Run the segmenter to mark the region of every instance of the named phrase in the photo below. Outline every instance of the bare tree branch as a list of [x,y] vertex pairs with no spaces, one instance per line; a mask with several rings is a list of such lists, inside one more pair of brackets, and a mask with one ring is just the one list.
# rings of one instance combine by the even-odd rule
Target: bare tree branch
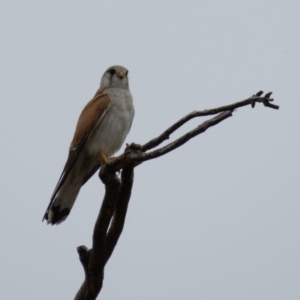
[[[127,210],[133,184],[134,176],[134,167],[145,161],[159,157],[168,153],[178,148],[196,136],[204,132],[209,128],[219,123],[232,116],[233,111],[237,108],[244,106],[250,105],[254,108],[256,103],[262,103],[267,107],[275,109],[280,109],[276,104],[269,103],[274,100],[270,98],[272,93],[267,93],[264,97],[262,90],[253,96],[247,99],[236,103],[221,107],[202,111],[196,111],[189,114],[184,117],[170,127],[160,135],[143,145],[133,144],[128,145],[124,153],[102,166],[100,171],[99,176],[105,186],[105,194],[95,226],[93,236],[93,244],[90,250],[84,246],[79,246],[77,249],[80,261],[83,266],[85,274],[85,279],[75,297],[75,300],[94,300],[102,289],[104,274],[104,267],[111,256],[124,227]],[[174,141],[161,148],[148,152],[147,151],[156,147],[169,138],[169,136],[179,128],[190,120],[196,117],[206,116],[218,114],[216,116],[204,122],[192,130],[183,135]],[[120,178],[116,174],[117,170],[122,172]]]
[[122,169],[121,180],[121,187],[120,196],[116,206],[115,213],[113,217],[111,226],[107,234],[107,253],[105,258],[106,260],[105,264],[109,259],[123,230],[126,215],[129,201],[130,199],[131,193],[134,177],[134,168],[131,166]]
[[104,165],[99,175],[106,188],[104,199],[95,225],[93,237],[93,247],[89,251],[84,245],[77,248],[78,253],[85,272],[85,279],[75,298],[76,300],[83,299],[96,299],[102,287],[104,276],[104,268],[112,253],[116,245],[124,226],[128,203],[130,198],[133,181],[133,166],[122,169],[121,180],[117,177],[114,170],[107,165]]
[[206,121],[192,130],[182,136],[173,142],[161,148],[151,152],[143,154],[139,160],[144,161],[156,158],[166,154],[172,151],[181,146],[187,142],[194,137],[204,132],[210,127],[215,125],[232,116],[232,112],[231,111],[228,111],[221,113],[215,117]]
[[251,105],[254,109],[255,103],[262,103],[266,106],[271,107],[269,108],[279,109],[279,106],[269,103],[275,99],[270,99],[271,91],[264,96],[262,96],[263,92],[260,91],[248,99],[222,107],[210,109],[202,111],[195,111],[190,113],[178,121],[170,127],[159,136],[151,140],[145,144],[141,146],[141,151],[145,152],[146,151],[151,149],[157,146],[169,138],[172,133],[173,133],[179,128],[190,120],[194,118],[199,117],[213,115],[226,111],[232,111],[240,107]]

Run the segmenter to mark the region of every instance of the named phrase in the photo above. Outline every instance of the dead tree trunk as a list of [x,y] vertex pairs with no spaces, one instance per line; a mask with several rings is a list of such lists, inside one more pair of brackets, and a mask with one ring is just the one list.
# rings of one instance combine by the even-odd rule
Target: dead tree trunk
[[[104,268],[112,253],[123,230],[128,204],[130,199],[134,176],[134,168],[143,162],[149,160],[162,156],[184,144],[192,138],[204,132],[209,128],[219,123],[232,116],[234,109],[244,106],[251,105],[254,109],[255,103],[262,103],[267,107],[279,110],[279,106],[272,104],[271,93],[264,95],[261,91],[253,96],[245,100],[229,105],[213,109],[201,111],[195,111],[185,116],[165,131],[159,136],[142,145],[132,144],[128,146],[123,154],[102,166],[100,171],[99,176],[105,186],[105,194],[97,220],[94,228],[93,237],[93,244],[91,250],[84,246],[79,246],[77,249],[85,274],[85,279],[75,297],[75,300],[91,300],[96,299],[102,288],[104,275]],[[163,147],[152,150],[170,137],[170,135],[187,122],[193,118],[212,115],[216,116],[204,122],[179,138]],[[121,172],[119,177],[116,172]]]

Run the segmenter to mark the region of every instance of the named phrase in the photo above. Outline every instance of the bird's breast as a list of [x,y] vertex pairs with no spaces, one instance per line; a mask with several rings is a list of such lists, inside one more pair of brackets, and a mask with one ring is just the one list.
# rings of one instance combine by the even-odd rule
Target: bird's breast
[[108,108],[100,118],[96,127],[91,136],[87,142],[87,150],[89,154],[94,155],[101,152],[108,157],[112,156],[116,152],[120,149],[130,129],[134,115],[133,99],[129,90],[113,88],[106,91],[106,92],[111,100],[111,103]]

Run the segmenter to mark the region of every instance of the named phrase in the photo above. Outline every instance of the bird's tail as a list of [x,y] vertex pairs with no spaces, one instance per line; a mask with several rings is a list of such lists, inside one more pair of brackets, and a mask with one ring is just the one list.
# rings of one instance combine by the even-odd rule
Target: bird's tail
[[64,221],[66,219],[70,212],[73,206],[79,192],[82,184],[80,183],[74,184],[68,183],[68,180],[59,190],[58,192],[55,196],[54,200],[52,204],[46,212],[44,217],[47,221],[47,223],[52,225],[56,224],[57,225]]

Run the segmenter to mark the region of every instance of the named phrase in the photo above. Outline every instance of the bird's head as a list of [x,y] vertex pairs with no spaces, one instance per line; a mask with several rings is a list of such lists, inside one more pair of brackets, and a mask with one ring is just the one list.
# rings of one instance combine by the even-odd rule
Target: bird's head
[[128,70],[122,66],[116,65],[117,66],[112,66],[107,69],[103,75],[101,81],[101,88],[108,88],[113,87],[129,89],[128,76]]

